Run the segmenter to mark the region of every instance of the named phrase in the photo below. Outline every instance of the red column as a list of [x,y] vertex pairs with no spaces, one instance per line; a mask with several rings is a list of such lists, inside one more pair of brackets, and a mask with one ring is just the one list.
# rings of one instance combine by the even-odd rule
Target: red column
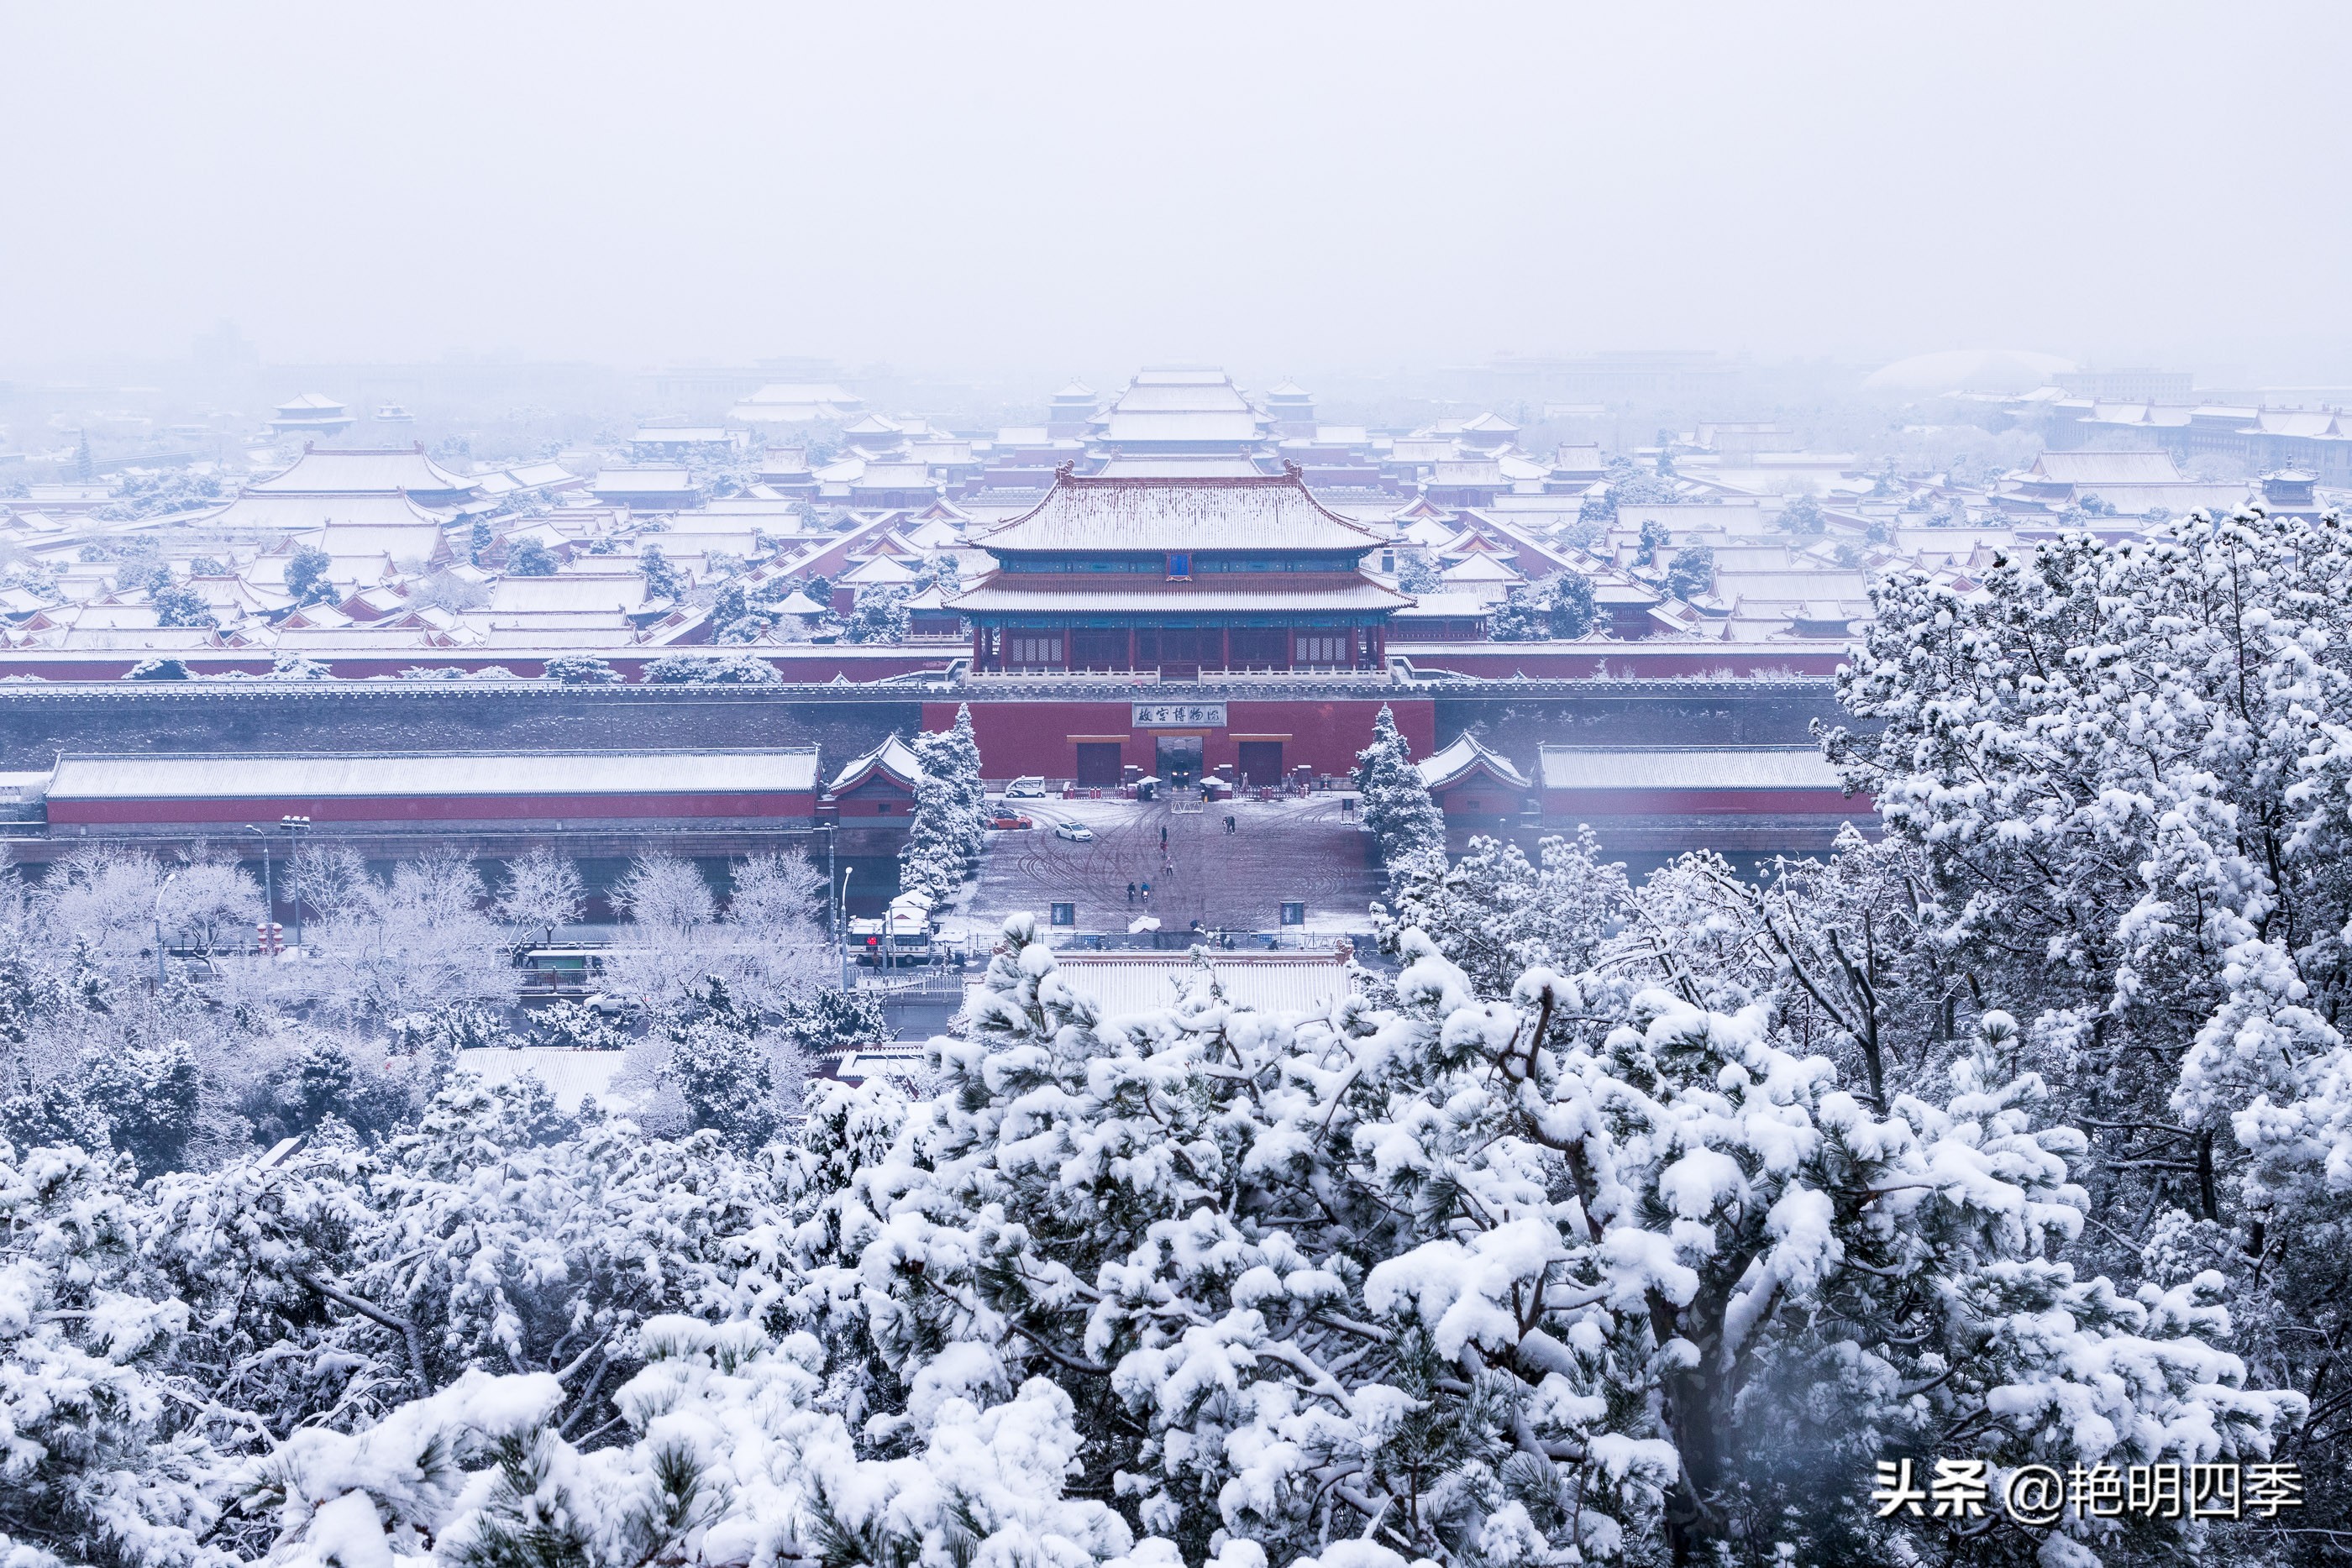
[[1126,668],[1130,674],[1138,668],[1137,628],[1131,622],[1128,629],[1128,644]]
[[1230,625],[1220,627],[1220,669],[1230,670],[1232,666],[1230,648]]

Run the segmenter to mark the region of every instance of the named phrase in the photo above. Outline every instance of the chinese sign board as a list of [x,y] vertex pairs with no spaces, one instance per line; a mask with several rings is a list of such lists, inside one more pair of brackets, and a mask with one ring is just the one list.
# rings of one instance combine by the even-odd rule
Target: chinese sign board
[[1226,704],[1213,703],[1132,703],[1132,727],[1138,728],[1171,727],[1223,727],[1227,725]]
[[2063,1472],[2052,1464],[2030,1463],[1998,1472],[1986,1458],[1933,1458],[1931,1475],[1922,1475],[1908,1458],[1878,1460],[1872,1500],[1881,1519],[1904,1513],[1964,1521],[1986,1518],[1996,1504],[2015,1521],[2038,1528],[2057,1524],[2063,1516],[2116,1519],[2131,1514],[2155,1518],[2205,1520],[2275,1519],[2281,1510],[2304,1506],[2304,1490],[2299,1467],[2290,1463],[2163,1463],[2124,1466],[2073,1464]]

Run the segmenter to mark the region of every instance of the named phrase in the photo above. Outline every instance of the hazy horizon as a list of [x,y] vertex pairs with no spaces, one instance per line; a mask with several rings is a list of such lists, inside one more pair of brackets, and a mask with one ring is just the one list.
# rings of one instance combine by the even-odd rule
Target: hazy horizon
[[417,5],[362,17],[287,7],[0,10],[14,183],[0,267],[0,366],[178,357],[218,319],[233,319],[272,362],[491,355],[637,365],[805,356],[1012,382],[1193,360],[1301,374],[1479,362],[1494,355],[1672,346],[1864,365],[1937,349],[1990,346],[2293,382],[2352,376],[2352,319],[2329,263],[2351,220],[2319,193],[2350,141],[2330,90],[2352,26],[2340,8],[2116,6],[1592,12],[1363,7],[677,12],[651,30],[638,9]]

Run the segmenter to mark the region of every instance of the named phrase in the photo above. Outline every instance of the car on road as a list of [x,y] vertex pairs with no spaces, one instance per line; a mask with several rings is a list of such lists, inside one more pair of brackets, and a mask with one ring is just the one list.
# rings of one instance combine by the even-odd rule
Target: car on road
[[989,819],[987,826],[1003,831],[1034,829],[1034,821],[1028,816],[1001,810]]
[[1091,829],[1082,824],[1067,821],[1055,823],[1053,831],[1055,837],[1076,842],[1092,842],[1096,836]]
[[1045,799],[1048,791],[1045,779],[1038,776],[1024,776],[1012,780],[1005,788],[1004,794],[1005,799]]

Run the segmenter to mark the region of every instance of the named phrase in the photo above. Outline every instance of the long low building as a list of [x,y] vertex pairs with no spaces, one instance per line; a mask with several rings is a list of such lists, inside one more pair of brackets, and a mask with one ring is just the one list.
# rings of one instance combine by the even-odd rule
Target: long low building
[[1547,826],[1557,829],[1589,823],[1612,848],[1643,849],[1706,844],[1727,851],[1804,851],[1826,848],[1846,822],[1874,835],[1877,828],[1871,797],[1845,792],[1839,773],[1814,747],[1593,747],[1548,744],[1539,748],[1540,804]]
[[814,824],[820,779],[815,747],[754,750],[499,752],[182,755],[63,755],[41,791],[51,837],[134,832],[184,833],[307,817],[320,830],[364,831],[520,829],[642,831],[656,823],[710,828],[806,829]]

